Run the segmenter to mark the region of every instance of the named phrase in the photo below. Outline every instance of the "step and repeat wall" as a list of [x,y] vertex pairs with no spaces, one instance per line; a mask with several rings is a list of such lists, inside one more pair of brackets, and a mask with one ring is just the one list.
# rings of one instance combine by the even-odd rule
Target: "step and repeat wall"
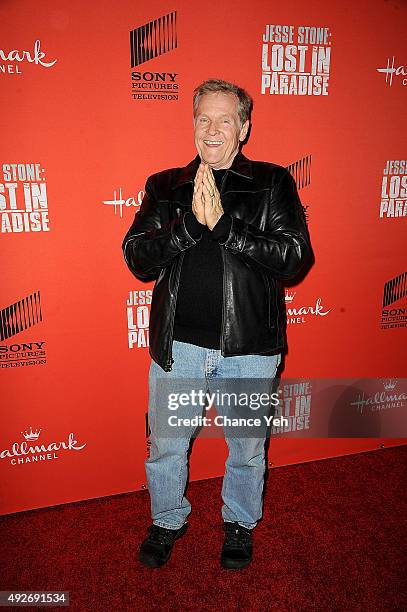
[[[1,277],[0,329],[1,413],[0,448],[0,510],[3,514],[146,488],[144,461],[149,448],[147,419],[150,303],[154,284],[139,282],[126,267],[121,250],[122,240],[141,204],[147,176],[168,167],[183,166],[195,157],[192,120],[192,91],[201,81],[212,77],[234,81],[254,96],[251,136],[243,151],[248,158],[273,162],[289,168],[295,178],[306,213],[316,262],[303,280],[286,287],[288,351],[282,379],[377,378],[379,392],[372,400],[379,412],[383,394],[394,392],[405,371],[407,313],[406,276],[407,167],[403,119],[407,96],[407,73],[404,29],[407,7],[401,0],[275,3],[263,0],[211,3],[201,7],[185,0],[140,2],[104,0],[97,2],[11,0],[0,5],[1,160],[0,165]],[[312,420],[312,395],[305,386],[291,389],[290,430],[270,442],[269,465],[276,466],[405,443],[403,436],[389,437],[378,428],[375,437],[296,437]],[[191,479],[222,475],[227,450],[223,439],[197,439],[191,459]],[[399,394],[399,405],[405,408],[405,399]]]

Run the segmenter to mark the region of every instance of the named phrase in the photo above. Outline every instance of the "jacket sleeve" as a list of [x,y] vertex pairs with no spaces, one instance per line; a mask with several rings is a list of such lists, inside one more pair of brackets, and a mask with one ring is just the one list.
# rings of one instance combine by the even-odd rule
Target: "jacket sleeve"
[[267,223],[267,230],[262,230],[257,227],[231,215],[231,227],[227,239],[220,242],[224,247],[239,256],[248,257],[268,269],[275,278],[285,280],[295,277],[306,262],[311,259],[312,251],[304,210],[299,198],[295,181],[289,171],[285,169],[283,175],[276,185],[271,190]]
[[194,246],[200,237],[193,238],[188,232],[185,225],[185,214],[163,225],[159,201],[155,192],[154,175],[147,179],[144,196],[139,210],[135,215],[134,221],[123,239],[122,248],[124,258],[129,268],[135,276],[141,280],[151,280],[152,277],[157,276],[161,269],[169,265],[181,252]]

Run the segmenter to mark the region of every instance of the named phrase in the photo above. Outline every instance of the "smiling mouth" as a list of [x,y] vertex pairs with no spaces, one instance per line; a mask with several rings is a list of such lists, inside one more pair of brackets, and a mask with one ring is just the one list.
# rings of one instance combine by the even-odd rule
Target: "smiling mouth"
[[203,140],[203,141],[206,145],[210,147],[214,147],[219,146],[223,144],[223,141],[216,140]]

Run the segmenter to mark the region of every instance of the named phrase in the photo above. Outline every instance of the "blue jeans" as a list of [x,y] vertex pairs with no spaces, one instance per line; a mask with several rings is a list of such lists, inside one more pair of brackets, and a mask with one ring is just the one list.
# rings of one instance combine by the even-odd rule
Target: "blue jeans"
[[[185,522],[191,511],[191,506],[184,494],[188,475],[188,463],[187,454],[195,427],[181,437],[168,438],[160,436],[157,420],[157,409],[153,389],[161,380],[171,378],[186,378],[198,380],[208,388],[210,392],[215,392],[216,380],[220,378],[237,379],[245,378],[274,379],[281,360],[281,354],[270,356],[250,355],[223,357],[220,350],[205,348],[191,344],[173,340],[173,363],[171,372],[166,372],[152,360],[149,372],[149,395],[150,455],[145,463],[153,523],[159,526],[171,529],[179,529]],[[230,436],[225,435],[229,451],[222,487],[222,517],[224,521],[236,522],[249,529],[254,528],[262,515],[265,466],[265,438],[253,438]],[[202,414],[202,408],[192,407],[187,416]]]

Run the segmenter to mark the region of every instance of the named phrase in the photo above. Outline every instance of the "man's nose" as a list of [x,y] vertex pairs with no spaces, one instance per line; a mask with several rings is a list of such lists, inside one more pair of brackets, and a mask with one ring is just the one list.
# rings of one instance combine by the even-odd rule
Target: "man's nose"
[[217,133],[218,129],[215,123],[214,122],[210,122],[208,129],[208,133],[211,135],[213,135]]

